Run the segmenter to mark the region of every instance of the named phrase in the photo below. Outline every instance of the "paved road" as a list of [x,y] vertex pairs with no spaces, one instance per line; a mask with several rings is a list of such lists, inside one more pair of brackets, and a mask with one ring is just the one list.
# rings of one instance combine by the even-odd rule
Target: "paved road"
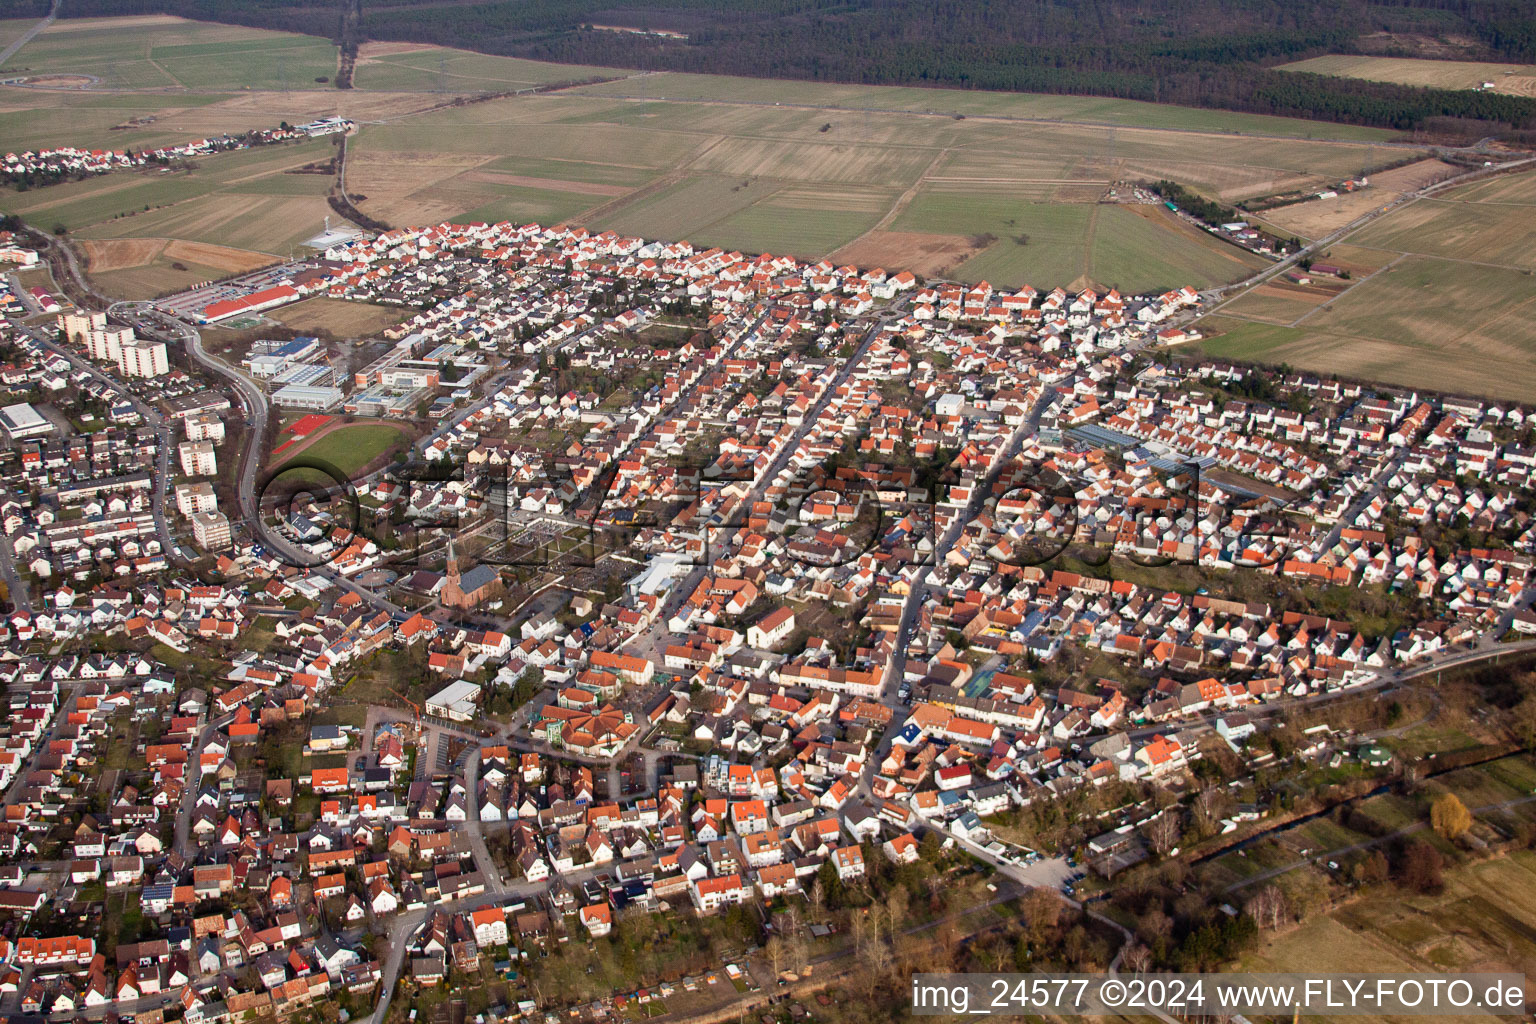
[[200,730],[184,775],[184,790],[177,811],[172,848],[190,863],[194,858],[196,850],[191,841],[190,828],[197,797],[201,789],[202,777],[199,759],[203,750],[216,732],[234,721],[234,714],[229,714],[219,719],[207,722]]
[[471,748],[465,763],[465,777],[467,805],[467,830],[478,866],[485,878],[488,891],[498,894],[505,892],[505,885],[499,867],[485,844],[483,828],[479,813],[478,788],[481,757],[477,746]]
[[135,329],[170,342],[181,342],[192,361],[232,383],[249,429],[237,479],[237,493],[240,515],[262,543],[292,564],[311,567],[311,572],[324,578],[340,589],[356,594],[376,608],[384,609],[401,618],[409,617],[409,611],[367,588],[359,585],[327,565],[312,566],[315,557],[267,525],[260,514],[256,485],[261,468],[266,426],[270,413],[269,403],[261,388],[253,381],[204,349],[200,332],[192,325],[143,303],[117,303],[112,308],[113,314],[134,323]]
[[1250,288],[1281,274],[1305,258],[1319,253],[1388,213],[1440,192],[1480,178],[1536,165],[1536,157],[1528,157],[1469,171],[1430,185],[1411,193],[1402,193],[1392,200],[1352,221],[1322,238],[1314,241],[1245,279],[1200,293],[1206,304],[1202,315],[1209,316],[1244,294]]
[[0,536],[0,577],[4,580],[13,610],[29,613],[33,611],[30,594],[30,587],[20,576],[15,564],[16,556],[10,537]]
[[[69,683],[70,689],[65,695],[45,737],[33,747],[35,757],[46,751],[51,741],[57,739],[75,705],[74,683]],[[31,765],[24,765],[17,773],[10,786],[4,795],[4,803],[10,805],[14,803],[25,783]]]
[[0,51],[0,66],[4,65],[12,56],[28,43],[39,33],[53,23],[59,12],[62,0],[54,0],[49,13],[19,38],[4,49]]

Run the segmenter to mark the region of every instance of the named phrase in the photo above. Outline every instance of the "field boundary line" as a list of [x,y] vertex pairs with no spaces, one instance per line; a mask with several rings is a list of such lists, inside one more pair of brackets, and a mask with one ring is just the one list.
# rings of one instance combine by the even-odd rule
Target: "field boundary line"
[[[847,105],[698,98],[612,93],[584,93],[584,95],[637,102],[658,102],[757,107],[895,115],[952,120],[959,113],[967,120],[1059,127],[1076,127],[1138,132],[1218,137],[1226,139],[1237,137],[1293,143],[1297,142],[1352,146],[1376,146],[1399,149],[1424,150],[1424,144],[1392,141],[1390,137],[1376,140],[1338,138],[1168,126],[1137,125],[1106,121],[954,111],[925,111],[886,107],[860,107]],[[586,87],[574,86],[573,91]],[[1051,94],[1020,94],[1025,95],[1055,95]],[[1315,122],[1323,126],[1329,122]]]
[[1353,282],[1347,287],[1332,297],[1315,305],[1287,326],[1292,328],[1299,327],[1301,323],[1322,310],[1329,307],[1355,289],[1371,280],[1378,275],[1391,269],[1408,257],[1408,253],[1402,253],[1390,262],[1378,268],[1367,275]]
[[687,179],[690,175],[687,170],[680,168],[664,174],[648,183],[619,196],[610,199],[575,215],[582,221],[593,221],[610,216],[637,202],[658,194]]
[[930,174],[950,151],[951,147],[946,146],[941,149],[907,189],[898,196],[888,211],[871,227],[854,238],[832,250],[829,256],[862,242],[877,231],[887,230],[914,199],[924,182],[930,180]]

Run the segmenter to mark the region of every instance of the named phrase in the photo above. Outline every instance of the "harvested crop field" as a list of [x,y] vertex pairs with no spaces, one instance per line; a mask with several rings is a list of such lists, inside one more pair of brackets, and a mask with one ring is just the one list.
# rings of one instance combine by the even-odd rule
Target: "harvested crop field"
[[1536,66],[1529,65],[1354,55],[1330,55],[1279,66],[1278,70],[1302,72],[1408,85],[1462,90],[1477,89],[1486,83],[1492,82],[1494,92],[1524,96],[1536,96]]
[[160,235],[210,243],[229,242],[242,249],[275,255],[286,254],[297,244],[319,232],[330,210],[322,197],[271,197],[214,193],[152,211],[94,223],[81,232],[88,237],[108,239]]
[[1279,283],[1267,283],[1247,292],[1229,307],[1231,314],[1268,323],[1288,325],[1300,318],[1309,315],[1330,298],[1338,293],[1338,289],[1325,291],[1313,286],[1304,286],[1283,281]]
[[95,273],[99,273],[144,266],[152,262],[166,246],[166,238],[133,238],[116,240],[86,240],[80,244],[87,258],[87,269]]
[[1524,272],[1409,255],[1366,280],[1348,281],[1338,295],[1294,326],[1278,321],[1285,311],[1265,308],[1263,298],[1249,305],[1247,295],[1198,324],[1207,337],[1200,347],[1211,356],[1291,365],[1309,370],[1414,387],[1532,401],[1536,396],[1536,282]]
[[183,240],[171,240],[162,251],[163,257],[176,261],[197,263],[231,273],[245,272],[269,265],[274,261],[268,254],[208,243]]
[[286,326],[299,331],[322,331],[340,337],[355,338],[372,336],[404,319],[407,311],[399,308],[318,297],[304,300],[268,314]]
[[1536,270],[1536,174],[1529,172],[1518,175],[1509,175],[1441,192],[1382,218],[1351,239],[1357,245]]
[[1259,215],[1263,220],[1281,230],[1308,239],[1322,237],[1387,204],[1405,192],[1412,192],[1456,174],[1458,168],[1437,159],[1429,159],[1370,175],[1368,187],[1354,192],[1342,193],[1328,199],[1313,199],[1265,211]]
[[1280,232],[1295,235],[1308,240],[1322,237],[1383,206],[1397,196],[1369,188],[1350,193],[1342,193],[1327,199],[1314,199],[1262,211],[1257,216]]
[[1389,189],[1400,192],[1415,191],[1427,185],[1443,180],[1456,174],[1459,169],[1453,165],[1437,159],[1426,159],[1395,168],[1373,173],[1370,177],[1370,187]]
[[927,233],[923,232],[878,230],[870,232],[832,254],[835,262],[870,267],[901,268],[924,276],[940,276],[979,251],[970,236]]
[[109,240],[85,240],[81,245],[86,255],[88,268],[94,273],[104,273],[146,266],[156,261],[196,264],[217,271],[232,273],[248,271],[271,264],[274,258],[267,254],[213,244],[163,238],[125,238]]
[[467,181],[509,185],[601,196],[616,196],[624,194],[631,190],[623,186],[610,185],[526,176],[489,171],[472,171],[462,176]]

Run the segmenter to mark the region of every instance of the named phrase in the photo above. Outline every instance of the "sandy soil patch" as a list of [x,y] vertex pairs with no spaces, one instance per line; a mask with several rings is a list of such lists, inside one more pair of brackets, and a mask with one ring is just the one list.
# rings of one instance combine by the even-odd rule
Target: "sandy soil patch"
[[630,187],[619,185],[609,185],[525,176],[489,171],[473,171],[462,176],[467,181],[501,184],[591,195],[616,196],[632,191]]
[[944,272],[976,254],[979,250],[968,236],[917,232],[887,231],[873,231],[838,250],[831,256],[835,262],[867,267],[881,266],[893,269],[903,269],[926,276],[933,276]]
[[59,89],[78,90],[92,83],[97,80],[87,75],[61,73],[59,74],[41,74],[29,76],[22,80],[21,84],[28,88],[41,89]]
[[413,52],[438,49],[435,45],[426,43],[394,42],[381,41],[363,43],[358,47],[358,64],[379,58]]
[[1399,191],[1414,191],[1458,173],[1459,169],[1453,165],[1437,159],[1428,159],[1369,175],[1370,188],[1384,188]]
[[405,319],[408,311],[397,307],[389,307],[317,297],[286,307],[271,314],[275,319],[296,330],[324,330],[342,337],[357,337],[370,336]]
[[88,269],[95,274],[144,266],[152,262],[166,246],[166,240],[161,238],[132,238],[115,240],[88,240],[81,243],[87,258]]
[[274,259],[268,254],[203,242],[176,240],[165,245],[163,256],[168,259],[194,263],[233,273],[247,271],[270,265]]

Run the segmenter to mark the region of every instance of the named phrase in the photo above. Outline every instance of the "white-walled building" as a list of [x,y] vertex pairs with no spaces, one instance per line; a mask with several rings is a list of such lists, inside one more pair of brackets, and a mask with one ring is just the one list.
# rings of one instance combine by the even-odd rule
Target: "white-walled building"
[[189,441],[180,443],[178,450],[183,473],[189,476],[198,476],[215,475],[217,471],[217,459],[213,444],[208,441]]
[[206,550],[210,550],[228,547],[232,540],[232,534],[228,518],[221,513],[214,511],[196,513],[191,516],[194,537],[198,545]]
[[169,365],[166,345],[162,342],[140,339],[120,344],[117,360],[120,372],[129,377],[153,378],[165,375],[169,372]]

